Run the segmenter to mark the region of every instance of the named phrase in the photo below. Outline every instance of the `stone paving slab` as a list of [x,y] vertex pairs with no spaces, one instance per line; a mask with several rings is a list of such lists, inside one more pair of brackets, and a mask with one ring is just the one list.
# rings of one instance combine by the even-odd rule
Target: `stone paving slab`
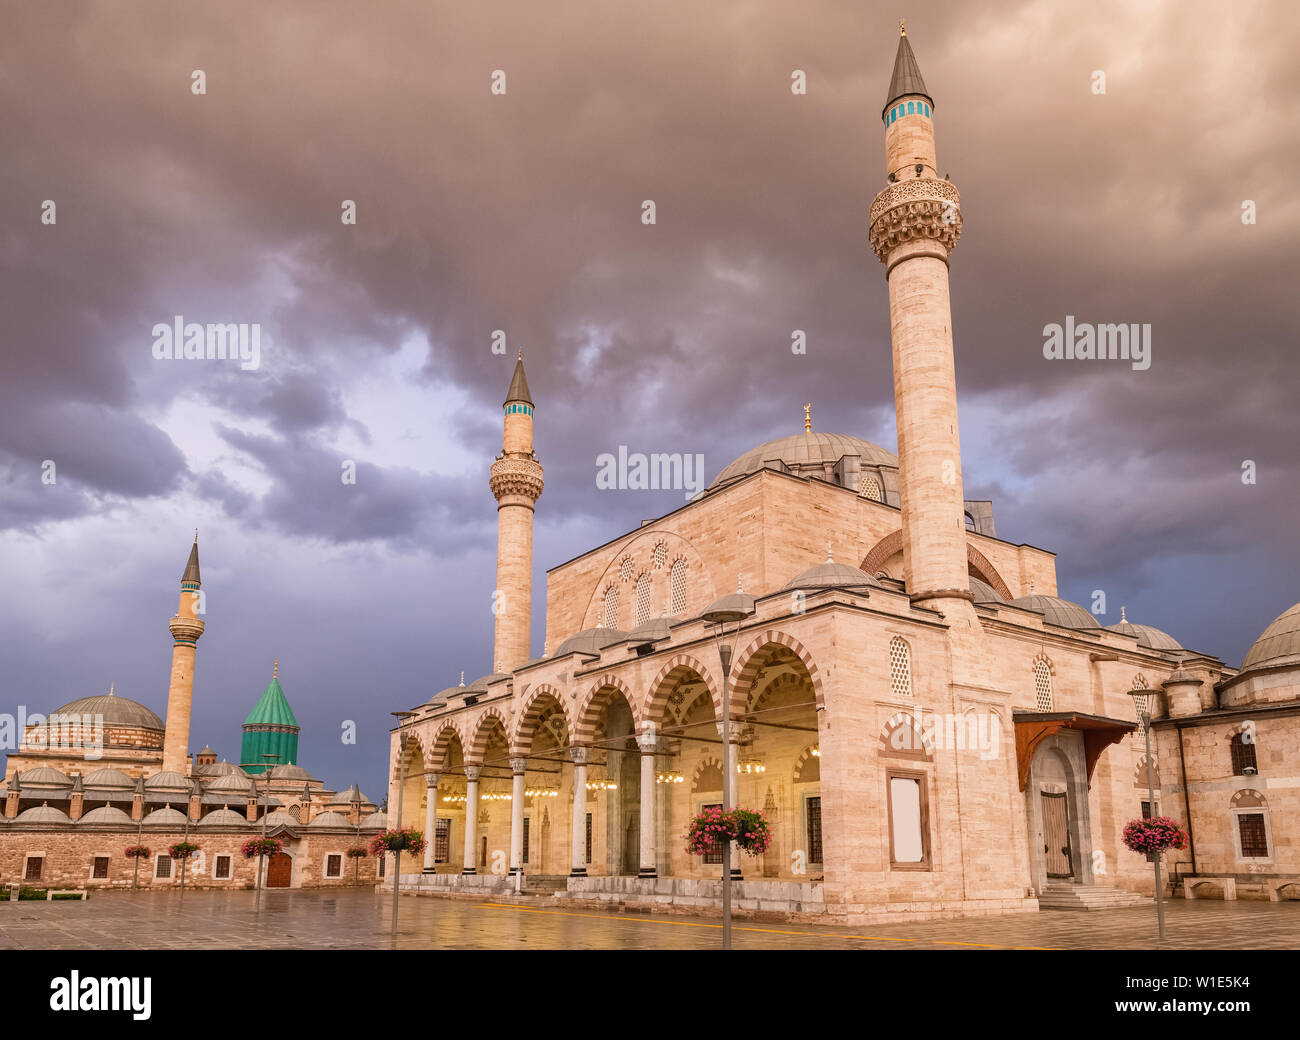
[[[425,898],[402,898],[397,940],[389,934],[391,897],[367,890],[266,892],[259,912],[252,892],[192,892],[181,899],[175,892],[96,893],[86,902],[0,902],[0,949],[709,949],[721,945],[719,919],[565,908],[548,900],[511,904]],[[1087,912],[1057,911],[863,927],[736,921],[733,940],[736,949],[1144,949],[1157,947],[1154,905]],[[1166,907],[1168,934],[1163,949],[1294,949],[1300,946],[1300,903],[1174,901]]]

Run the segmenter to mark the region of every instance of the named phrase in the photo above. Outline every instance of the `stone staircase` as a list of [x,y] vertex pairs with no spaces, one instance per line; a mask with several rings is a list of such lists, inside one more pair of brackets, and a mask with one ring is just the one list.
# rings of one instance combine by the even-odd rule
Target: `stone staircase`
[[1096,910],[1150,904],[1153,899],[1108,886],[1090,886],[1067,884],[1047,885],[1038,897],[1041,910]]
[[555,892],[566,890],[568,878],[564,875],[529,875],[525,874],[522,886],[522,894],[536,896],[552,896]]

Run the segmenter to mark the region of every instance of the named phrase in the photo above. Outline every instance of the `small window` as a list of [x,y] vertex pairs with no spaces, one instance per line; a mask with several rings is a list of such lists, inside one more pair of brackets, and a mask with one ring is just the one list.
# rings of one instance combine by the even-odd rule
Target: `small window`
[[822,831],[820,797],[810,797],[805,800],[805,807],[807,842],[807,856],[810,863],[821,864],[823,860],[822,843]]
[[1050,669],[1046,662],[1039,660],[1034,667],[1034,679],[1036,703],[1039,712],[1047,713],[1053,711],[1053,695]]
[[1237,818],[1241,847],[1242,858],[1267,858],[1269,854],[1265,819],[1263,813],[1238,813]]
[[889,805],[891,867],[905,869],[929,869],[926,800],[923,775],[891,772],[887,773]]
[[592,862],[592,848],[593,818],[592,813],[586,813],[585,820],[585,862],[589,864]]
[[650,620],[651,605],[650,601],[651,595],[651,582],[648,574],[642,574],[637,580],[635,588],[635,625],[643,625]]
[[341,877],[342,871],[342,856],[339,854],[329,854],[326,859],[326,867],[325,876],[328,878],[337,878]]
[[894,696],[903,697],[912,697],[912,684],[910,666],[910,647],[906,640],[899,637],[893,637],[889,643],[891,690]]
[[40,880],[43,866],[43,856],[32,856],[27,859],[24,876],[24,880]]
[[451,833],[451,818],[438,818],[435,825],[435,863],[448,863],[450,855]]
[[682,560],[676,560],[670,570],[670,615],[675,616],[682,616],[686,611],[686,563]]
[[386,863],[386,855],[381,855],[377,857],[377,877],[381,879],[385,877]]
[[109,857],[105,856],[94,856],[92,862],[92,878],[99,879],[105,879],[108,877]]
[[522,841],[521,864],[529,864],[530,840],[530,817],[524,817],[523,822]]
[[172,862],[169,856],[165,855],[159,855],[156,860],[155,874],[155,878],[160,879],[169,879],[172,875]]
[[[703,864],[722,864],[723,860],[723,853],[720,847],[715,846],[712,850],[704,854],[703,859]],[[713,809],[722,809],[721,803],[714,803],[712,804],[707,804],[701,807],[702,811]]]
[[1230,747],[1233,776],[1254,775],[1257,771],[1257,764],[1256,747],[1254,741],[1246,740],[1247,734],[1243,733],[1237,733],[1232,737]]
[[603,624],[606,629],[616,629],[618,620],[618,595],[616,587],[610,586],[606,591],[604,599],[604,607]]
[[227,880],[231,878],[231,873],[232,857],[228,855],[219,855],[215,858],[214,871],[214,878],[221,880]]

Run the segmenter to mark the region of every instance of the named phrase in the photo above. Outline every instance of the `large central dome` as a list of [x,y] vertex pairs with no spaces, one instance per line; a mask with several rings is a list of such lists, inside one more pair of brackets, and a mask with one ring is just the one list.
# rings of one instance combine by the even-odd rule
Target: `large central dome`
[[741,455],[722,470],[709,487],[716,488],[764,468],[767,463],[779,461],[795,476],[832,480],[835,464],[844,456],[859,456],[862,466],[898,468],[898,460],[895,454],[880,446],[855,436],[832,433],[804,432],[768,441]]

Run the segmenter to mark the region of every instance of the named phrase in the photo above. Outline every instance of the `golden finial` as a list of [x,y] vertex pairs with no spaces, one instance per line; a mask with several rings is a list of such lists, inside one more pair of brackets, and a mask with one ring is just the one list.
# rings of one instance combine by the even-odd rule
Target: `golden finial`
[[521,348],[518,352],[518,356],[517,360],[521,362],[522,362],[522,350]]
[[807,403],[803,406],[805,414],[804,418],[805,426],[805,432],[807,433],[811,432],[811,403]]
[[196,527],[194,542],[194,544],[197,544],[198,536],[198,530]]
[[278,679],[278,659],[275,659],[273,669],[273,679]]
[[900,19],[900,37],[906,37],[905,23],[904,19]]

